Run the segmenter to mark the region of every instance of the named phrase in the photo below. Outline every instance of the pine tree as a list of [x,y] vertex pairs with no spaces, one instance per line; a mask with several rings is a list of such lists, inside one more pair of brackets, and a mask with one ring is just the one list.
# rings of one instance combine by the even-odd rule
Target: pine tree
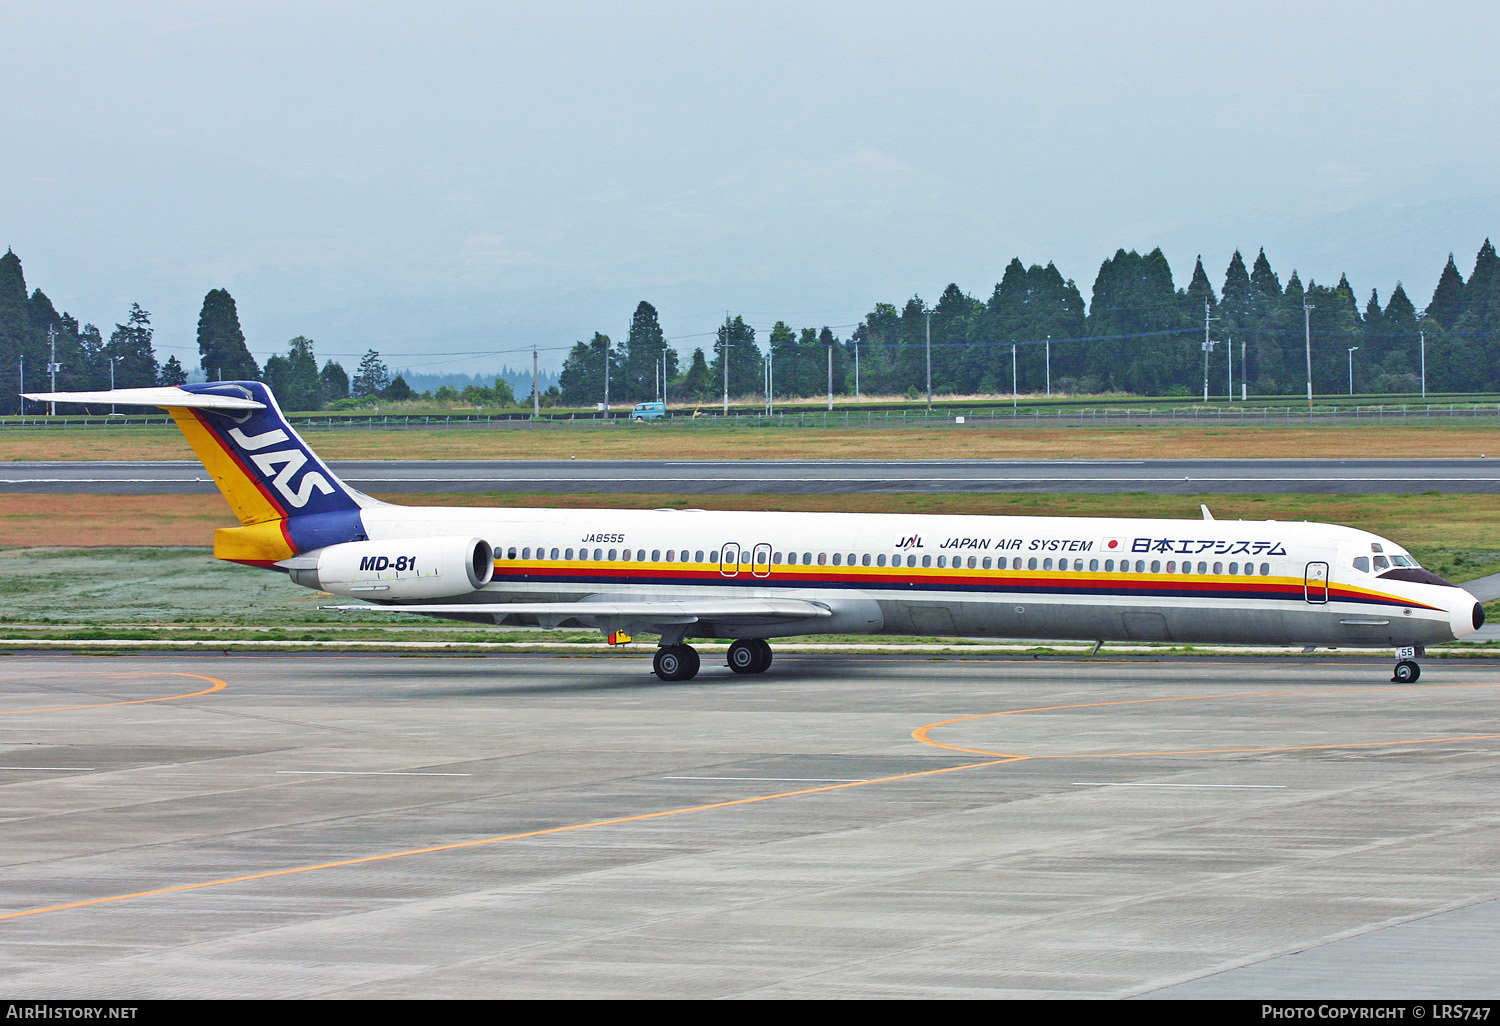
[[[0,258],[0,382],[15,382],[15,388],[6,388],[14,402],[7,400],[4,412],[21,412],[23,402],[14,396],[21,390],[22,383],[20,379],[22,361],[35,364],[35,356],[30,352],[32,345],[31,313],[20,259],[9,248],[4,256]],[[35,376],[43,368],[34,366],[28,370],[34,383],[41,379]]]
[[614,382],[619,378],[619,355],[611,347],[609,336],[596,332],[590,342],[578,342],[572,348],[559,376],[559,385],[564,403],[572,405],[594,405],[604,401],[605,383],[605,359],[609,360],[611,401],[613,405],[615,392]]
[[248,350],[238,317],[235,302],[226,289],[215,289],[206,294],[198,322],[197,337],[201,366],[210,380],[259,380],[260,371]]
[[676,351],[666,343],[656,309],[649,302],[641,301],[633,314],[620,365],[619,381],[611,380],[611,394],[633,401],[655,399],[659,393],[660,367],[664,355],[666,360],[667,381],[676,375],[678,359]]
[[329,360],[319,373],[319,381],[324,402],[330,402],[340,399],[345,399],[349,397],[350,385],[347,373],[338,362]]
[[1251,282],[1241,254],[1237,248],[1226,271],[1220,307],[1221,315],[1224,319],[1226,331],[1231,332],[1243,326],[1248,326],[1254,307]]
[[1426,309],[1427,314],[1446,329],[1452,328],[1464,310],[1464,282],[1457,269],[1452,252],[1441,274],[1433,295]]
[[802,354],[797,344],[797,336],[784,321],[778,320],[773,326],[768,337],[773,377],[774,394],[778,396],[803,396],[803,374],[799,362]]
[[157,384],[164,386],[179,386],[187,383],[187,375],[177,357],[173,354],[160,369],[158,376]]
[[126,324],[118,324],[104,348],[104,357],[114,363],[113,379],[115,388],[144,387],[155,385],[158,377],[158,366],[152,345],[153,333],[149,313],[141,308],[138,303],[133,303]]
[[389,385],[390,376],[388,369],[377,351],[370,348],[362,358],[351,384],[351,393],[354,397],[362,399],[378,395]]
[[728,357],[728,394],[731,398],[763,394],[763,375],[762,355],[755,341],[755,331],[737,314],[719,327],[714,347],[715,357],[709,366],[722,394],[725,380],[725,358]]
[[282,409],[297,411],[321,410],[324,402],[324,390],[315,359],[312,340],[299,336],[290,340],[287,354],[273,356],[267,360],[263,372],[263,380],[272,389]]

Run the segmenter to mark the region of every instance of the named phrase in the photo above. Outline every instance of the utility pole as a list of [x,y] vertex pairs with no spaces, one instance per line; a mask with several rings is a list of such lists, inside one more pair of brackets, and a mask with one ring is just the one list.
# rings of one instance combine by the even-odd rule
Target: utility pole
[[721,353],[723,368],[723,415],[727,417],[728,411],[729,369],[729,352],[731,329],[731,325],[728,311],[726,311],[726,318]]
[[767,415],[773,414],[774,405],[774,347],[768,345],[767,353],[763,361],[763,381],[765,392],[764,408]]
[[[55,326],[49,325],[48,331],[49,347],[49,390],[55,392],[56,388],[55,376],[60,367],[56,361],[55,347],[56,335]],[[50,414],[55,416],[55,400],[49,404]]]
[[856,333],[854,340],[855,397],[857,403],[861,400],[860,384],[860,362],[858,337]]
[[832,355],[833,348],[831,340],[827,348],[827,384],[828,396],[827,409],[831,411],[833,407]]
[[610,412],[609,401],[610,341],[606,336],[603,348],[604,360],[604,393],[603,420],[608,421]]
[[1249,344],[1243,341],[1241,346],[1242,392],[1242,401],[1247,401],[1247,385],[1246,352]]
[[1013,405],[1013,417],[1018,413],[1018,389],[1017,366],[1017,347],[1013,342],[1012,349]]
[[1308,408],[1310,414],[1313,406],[1313,390],[1311,364],[1310,339],[1310,314],[1315,307],[1304,302],[1303,306],[1305,319],[1305,351],[1307,384],[1306,382]]
[[927,405],[930,409],[933,401],[931,375],[931,337],[930,326],[932,311],[928,310],[926,314],[926,366]]
[[1213,319],[1210,315],[1210,301],[1205,297],[1204,304],[1204,339],[1202,345],[1204,356],[1204,382],[1203,401],[1205,405],[1209,400],[1209,355],[1216,343],[1210,339],[1210,324]]
[[1226,394],[1228,401],[1232,403],[1233,399],[1232,382],[1233,356],[1233,344],[1232,337],[1227,340],[1227,390]]
[[1425,330],[1419,331],[1421,362],[1421,390],[1422,398],[1426,399],[1425,359]]
[[1349,394],[1354,395],[1352,369],[1352,353],[1360,347],[1348,347],[1348,366]]
[[[115,356],[110,356],[110,387],[113,392],[115,386],[115,364],[119,357]],[[116,411],[115,405],[111,403],[111,415],[114,415]]]
[[533,412],[534,418],[539,418],[540,401],[539,388],[539,359],[537,347],[533,345]]
[[1046,336],[1045,353],[1046,379],[1046,394],[1049,400],[1051,396],[1050,381],[1050,334]]
[[[19,392],[23,394],[25,390],[24,379],[24,352],[19,356]],[[19,400],[19,411],[20,415],[24,416],[26,400],[22,394]]]

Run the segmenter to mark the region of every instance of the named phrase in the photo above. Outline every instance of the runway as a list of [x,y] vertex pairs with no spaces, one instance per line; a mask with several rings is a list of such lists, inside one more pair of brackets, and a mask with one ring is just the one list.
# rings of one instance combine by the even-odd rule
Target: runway
[[[1486,494],[1500,492],[1500,459],[1380,459],[1360,460],[986,460],[745,460],[725,461],[591,460],[343,461],[330,463],[335,472],[356,488],[377,493],[466,492],[564,492],[724,494],[1029,492],[1197,494],[1206,493],[1449,493]],[[11,462],[0,467],[0,492],[140,494],[147,493],[206,493],[215,490],[210,477],[197,462],[119,462]]]
[[0,847],[0,976],[11,999],[243,997],[1066,997],[1441,998],[1493,996],[1500,988],[1492,954],[1500,928],[1500,663],[1429,660],[1420,686],[1395,687],[1384,659],[1035,660],[782,656],[764,678],[737,677],[715,664],[689,684],[657,682],[644,651],[631,658],[313,656],[151,657],[7,656],[0,664],[0,778],[6,843]]

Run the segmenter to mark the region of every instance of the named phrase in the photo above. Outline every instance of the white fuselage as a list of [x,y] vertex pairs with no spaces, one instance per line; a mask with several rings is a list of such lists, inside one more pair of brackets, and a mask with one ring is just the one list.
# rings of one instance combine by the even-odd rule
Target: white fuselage
[[[1363,531],[1323,524],[1246,521],[825,513],[714,512],[697,510],[503,509],[407,507],[379,504],[361,511],[370,541],[474,534],[495,547],[495,579],[466,600],[478,603],[572,602],[609,599],[778,598],[815,602],[833,615],[804,621],[696,623],[686,636],[763,638],[812,633],[887,633],[1018,638],[1413,647],[1450,641],[1474,631],[1474,597],[1424,571],[1360,571],[1354,561],[1375,552],[1410,559],[1397,545]],[[522,614],[507,622],[533,622]]]

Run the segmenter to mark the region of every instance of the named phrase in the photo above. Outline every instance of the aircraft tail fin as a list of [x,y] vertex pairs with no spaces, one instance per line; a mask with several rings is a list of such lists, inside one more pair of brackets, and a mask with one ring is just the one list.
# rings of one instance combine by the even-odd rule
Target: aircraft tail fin
[[281,411],[270,389],[261,382],[225,381],[176,386],[64,393],[33,393],[26,399],[156,406],[167,409],[243,526],[215,532],[215,554],[218,558],[266,566],[306,550],[366,537],[359,511],[378,502],[343,483],[293,429]]

